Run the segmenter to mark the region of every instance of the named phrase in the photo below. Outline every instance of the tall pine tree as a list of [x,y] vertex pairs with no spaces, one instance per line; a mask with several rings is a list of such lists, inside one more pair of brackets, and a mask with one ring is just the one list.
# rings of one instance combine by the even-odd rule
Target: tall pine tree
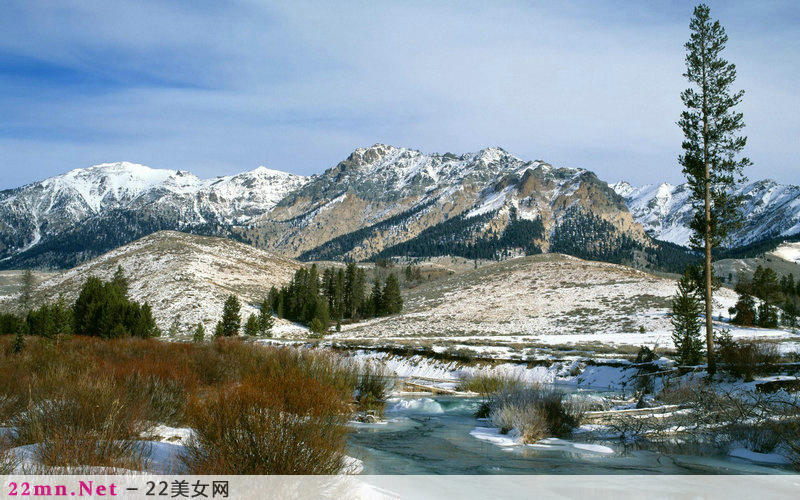
[[685,108],[678,123],[684,133],[683,152],[679,159],[691,191],[690,198],[694,211],[691,227],[693,231],[692,246],[705,252],[704,278],[704,294],[708,372],[713,375],[716,370],[714,354],[712,315],[712,248],[719,245],[740,220],[738,210],[741,200],[730,193],[734,185],[743,180],[742,169],[752,163],[746,158],[738,158],[746,143],[746,137],[737,134],[744,126],[742,113],[732,110],[743,98],[744,91],[732,92],[731,88],[736,76],[735,66],[723,59],[720,55],[728,39],[724,29],[718,21],[711,20],[708,6],[701,4],[694,9],[694,15],[690,23],[691,37],[686,44],[686,76],[691,86],[680,94]]

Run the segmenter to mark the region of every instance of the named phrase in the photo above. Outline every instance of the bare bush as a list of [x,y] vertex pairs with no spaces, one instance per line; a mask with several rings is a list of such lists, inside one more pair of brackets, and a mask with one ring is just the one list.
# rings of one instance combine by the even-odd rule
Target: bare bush
[[[315,469],[301,459],[291,464],[308,442],[313,449],[341,452],[347,428],[339,424],[352,412],[351,402],[359,381],[359,371],[350,360],[328,352],[261,346],[234,340],[222,340],[200,344],[167,343],[154,340],[128,339],[104,340],[76,336],[56,344],[38,337],[30,337],[23,352],[11,354],[11,337],[0,337],[0,422],[18,430],[6,446],[33,446],[40,465],[34,470],[47,473],[84,470],[118,472],[124,469],[143,469],[148,450],[142,444],[153,426],[159,423],[174,426],[205,425],[204,437],[195,451],[214,449],[203,444],[215,442],[213,426],[233,423],[214,413],[225,409],[207,407],[212,402],[224,403],[223,394],[232,393],[238,403],[247,433],[233,436],[276,446],[270,453],[294,449],[284,460],[273,458],[269,466],[278,471],[334,471],[333,460],[322,460]],[[194,461],[198,469],[244,473],[221,465],[238,461],[226,458],[215,461]],[[376,370],[369,376],[368,393],[377,394],[379,374]],[[254,387],[260,387],[266,400],[248,405],[253,398]],[[270,415],[269,422],[256,423],[257,416]],[[228,445],[236,441],[225,435]],[[246,451],[243,443],[236,444]]]
[[15,431],[14,445],[36,444],[35,456],[40,463],[48,467],[61,466],[89,466],[107,468],[140,469],[144,466],[142,448],[135,442],[145,428],[143,405],[130,404],[120,398],[112,381],[107,378],[85,379],[47,399],[31,400],[26,410],[12,421]]
[[190,407],[190,419],[196,436],[189,444],[184,461],[191,474],[337,474],[342,470],[347,429],[345,423],[344,403],[328,388],[295,372],[265,385],[263,380],[249,380],[235,388],[217,390],[201,399],[195,398]]
[[391,383],[388,372],[384,366],[375,362],[366,362],[361,364],[358,370],[359,374],[358,383],[356,390],[356,401],[359,410],[363,412],[374,412],[381,413],[384,411]]
[[752,381],[756,373],[770,370],[780,359],[780,352],[778,347],[775,343],[753,340],[734,341],[729,334],[721,334],[718,338],[719,356],[725,370],[736,377],[741,377],[746,381]]
[[579,424],[580,416],[580,409],[570,402],[565,402],[563,393],[555,389],[536,386],[523,386],[525,387],[509,390],[504,390],[491,395],[488,405],[489,409],[489,417],[492,423],[504,433],[516,428],[525,443],[531,443],[548,436],[561,436],[568,433]]

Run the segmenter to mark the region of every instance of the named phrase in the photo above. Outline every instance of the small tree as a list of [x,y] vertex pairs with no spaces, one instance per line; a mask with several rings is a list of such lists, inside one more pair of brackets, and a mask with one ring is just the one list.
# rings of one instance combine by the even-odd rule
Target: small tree
[[177,318],[174,318],[168,330],[168,335],[169,337],[174,339],[175,338],[179,335],[180,325]]
[[218,321],[216,325],[215,326],[214,336],[217,337],[221,337],[225,336],[225,332],[224,327],[222,321]]
[[386,280],[383,291],[383,302],[384,308],[387,314],[396,314],[402,311],[403,304],[403,300],[400,293],[399,283],[397,278],[394,273],[390,273]]
[[260,323],[258,318],[255,314],[251,314],[245,323],[244,328],[244,334],[248,336],[258,336],[260,332]]
[[270,337],[272,336],[272,329],[274,326],[274,320],[272,316],[270,304],[270,298],[263,300],[259,313],[259,326],[258,333],[263,336]]
[[370,301],[370,315],[375,316],[382,316],[385,312],[385,307],[383,295],[381,288],[380,281],[376,274],[373,284],[373,286],[369,301]]
[[751,295],[745,292],[740,294],[735,306],[728,311],[733,315],[731,322],[735,324],[745,326],[753,326],[756,320],[755,301]]
[[701,337],[701,323],[700,316],[702,312],[702,303],[695,282],[687,271],[678,282],[678,289],[672,300],[671,320],[674,330],[672,337],[678,356],[679,364],[684,365],[696,365],[702,361],[703,351],[703,343]]
[[776,328],[778,325],[778,315],[777,308],[769,303],[768,301],[764,300],[759,306],[757,320],[758,326],[765,328]]
[[35,282],[32,271],[30,269],[26,269],[23,274],[22,284],[19,301],[21,311],[24,315],[32,308],[32,298],[33,290],[35,286]]
[[72,313],[71,309],[67,308],[63,293],[60,293],[57,301],[52,310],[54,328],[54,332],[58,340],[63,335],[68,335],[72,333]]
[[239,299],[234,295],[230,295],[226,300],[223,309],[223,313],[221,321],[222,329],[222,336],[230,337],[238,335],[241,325],[241,314],[240,316],[241,305]]
[[129,282],[121,265],[118,265],[112,279],[112,283],[118,287],[122,295],[127,296],[129,289]]
[[202,343],[205,338],[205,330],[202,322],[199,322],[194,330],[193,335],[193,342],[198,343]]
[[24,349],[26,341],[25,336],[27,332],[28,327],[26,322],[22,322],[22,323],[16,332],[12,346],[13,353],[20,353]]
[[322,337],[327,328],[323,325],[322,321],[318,318],[314,318],[310,323],[309,328],[312,333],[312,337],[317,338]]

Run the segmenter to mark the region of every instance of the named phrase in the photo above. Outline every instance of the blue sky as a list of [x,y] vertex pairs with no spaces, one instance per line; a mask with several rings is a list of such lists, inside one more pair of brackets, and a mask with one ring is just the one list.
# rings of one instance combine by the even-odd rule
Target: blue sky
[[[203,177],[234,173],[262,166],[303,174],[319,173],[345,158],[353,149],[380,142],[432,152],[466,152],[497,145],[524,159],[542,159],[559,166],[584,166],[608,181],[680,182],[679,92],[687,85],[682,76],[692,2],[397,2],[129,1],[4,1],[0,25],[0,190],[96,163],[126,160],[155,167],[190,170]],[[725,56],[738,66],[737,87],[747,90],[742,106],[749,142],[746,152],[755,164],[747,174],[752,180],[768,177],[787,183],[800,183],[795,151],[800,135],[800,100],[795,89],[800,76],[800,2],[710,2],[713,17],[720,19],[730,38]]]

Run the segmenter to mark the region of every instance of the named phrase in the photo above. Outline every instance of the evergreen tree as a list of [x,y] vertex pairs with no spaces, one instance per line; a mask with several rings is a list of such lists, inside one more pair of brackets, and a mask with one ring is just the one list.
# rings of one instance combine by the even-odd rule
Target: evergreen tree
[[64,335],[68,335],[72,333],[72,326],[73,322],[71,309],[67,307],[63,294],[64,293],[60,293],[56,303],[52,309],[54,333],[57,338]]
[[168,337],[173,339],[176,338],[179,334],[179,326],[180,326],[177,318],[174,318],[169,328],[168,333]]
[[351,262],[347,264],[345,275],[344,312],[345,317],[352,318],[355,316],[355,312],[357,308],[355,295],[357,276],[357,267],[355,263]]
[[322,336],[326,330],[326,329],[322,322],[319,318],[315,318],[310,322],[309,328],[312,333],[312,337],[317,338]]
[[778,315],[777,308],[766,301],[763,301],[758,308],[757,324],[761,327],[766,328],[776,328],[778,325]]
[[13,353],[19,353],[24,349],[26,341],[25,336],[27,332],[27,326],[24,322],[21,327],[16,331],[13,343],[12,348]]
[[379,278],[376,276],[374,280],[372,289],[369,300],[369,316],[380,316],[385,314],[385,310],[383,297]]
[[238,335],[241,325],[241,314],[240,316],[241,305],[239,299],[234,295],[229,295],[224,304],[221,322],[222,330],[222,336],[230,337]]
[[705,286],[704,292],[708,372],[715,373],[712,315],[712,248],[720,244],[740,219],[738,210],[741,200],[729,192],[736,183],[743,180],[742,170],[751,163],[747,158],[737,158],[746,145],[746,137],[736,135],[744,126],[742,114],[733,110],[743,97],[743,91],[731,93],[731,88],[736,76],[735,66],[720,57],[728,38],[719,22],[711,20],[708,6],[701,4],[694,9],[694,15],[690,23],[691,37],[686,44],[686,71],[684,75],[692,85],[680,95],[685,108],[678,123],[684,134],[683,153],[679,158],[690,189],[690,198],[694,211],[691,227],[694,233],[691,241],[694,248],[703,249],[705,255],[704,276]]
[[390,273],[386,280],[383,291],[383,298],[385,310],[387,314],[396,314],[402,311],[403,301],[400,292],[399,283],[397,278],[394,273]]
[[112,281],[118,288],[122,295],[127,296],[129,289],[129,283],[124,271],[121,265],[118,266],[113,276]]
[[366,274],[365,270],[361,268],[357,268],[356,270],[354,286],[352,293],[353,311],[351,318],[355,320],[359,319],[363,314],[364,305],[366,301],[365,298]]
[[218,321],[216,325],[215,326],[214,336],[218,338],[218,337],[222,337],[225,336],[225,330],[222,321]]
[[736,304],[731,311],[734,315],[732,319],[732,323],[744,326],[751,326],[755,325],[756,315],[754,298],[750,295],[746,293],[740,294]]
[[272,335],[272,329],[274,326],[274,320],[272,316],[269,299],[265,299],[262,303],[260,307],[258,322],[259,323],[258,334],[262,336],[271,337]]
[[198,323],[193,333],[193,342],[198,343],[202,343],[205,338],[205,330],[202,322],[198,322]]
[[258,336],[260,331],[260,324],[258,316],[254,314],[251,314],[245,323],[244,328],[244,334],[248,336]]
[[688,271],[678,282],[678,290],[672,300],[671,322],[674,329],[672,337],[678,356],[678,362],[682,365],[695,365],[701,362],[703,353],[703,343],[701,337],[701,326],[702,302],[695,283]]
[[30,269],[26,269],[23,274],[22,284],[21,288],[19,301],[20,309],[24,315],[32,308],[32,300],[33,290],[35,286],[35,282],[32,271]]

